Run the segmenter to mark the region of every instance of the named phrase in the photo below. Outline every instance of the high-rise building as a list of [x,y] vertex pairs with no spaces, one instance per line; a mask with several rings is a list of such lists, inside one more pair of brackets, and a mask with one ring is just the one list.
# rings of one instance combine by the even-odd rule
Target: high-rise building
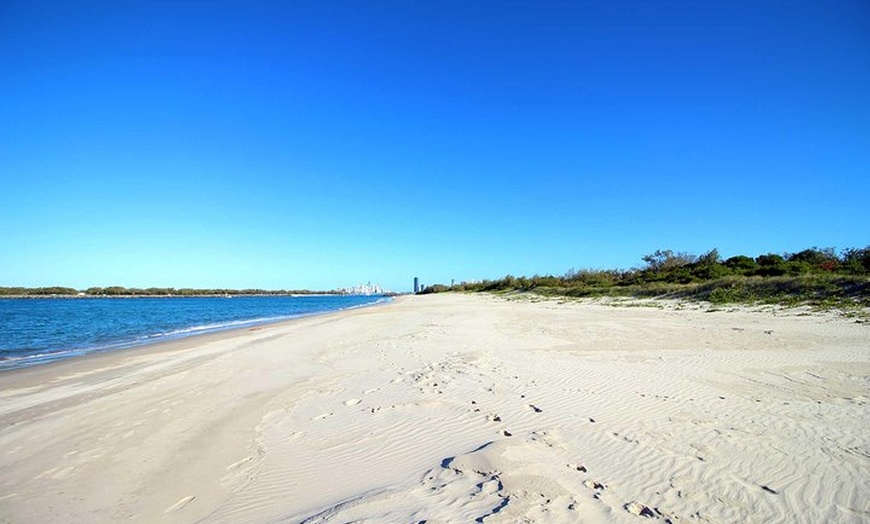
[[419,279],[418,277],[414,277],[414,286],[413,284],[415,294],[419,292],[420,291],[419,286]]
[[369,281],[368,283],[352,287],[347,287],[337,290],[341,293],[355,295],[381,295],[385,293],[384,289],[378,284],[373,284]]

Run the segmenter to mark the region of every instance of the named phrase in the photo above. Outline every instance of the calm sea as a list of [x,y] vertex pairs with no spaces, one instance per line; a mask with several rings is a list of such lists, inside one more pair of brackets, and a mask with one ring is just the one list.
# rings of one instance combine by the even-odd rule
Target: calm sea
[[250,326],[369,305],[390,299],[379,296],[330,295],[326,296],[217,297],[163,298],[5,299],[0,299],[0,371],[52,361],[93,352],[119,349],[198,334]]

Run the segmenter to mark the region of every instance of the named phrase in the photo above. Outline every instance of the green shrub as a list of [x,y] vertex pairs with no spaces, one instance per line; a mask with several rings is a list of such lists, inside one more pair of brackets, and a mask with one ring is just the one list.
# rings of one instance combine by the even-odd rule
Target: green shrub
[[740,302],[748,301],[748,296],[744,289],[736,287],[717,287],[709,293],[707,300],[712,303],[717,304]]

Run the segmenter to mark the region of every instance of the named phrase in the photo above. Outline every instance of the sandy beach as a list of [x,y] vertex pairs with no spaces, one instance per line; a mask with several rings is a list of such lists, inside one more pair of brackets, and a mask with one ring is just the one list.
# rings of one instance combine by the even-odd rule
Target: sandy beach
[[0,374],[0,523],[165,522],[169,523],[374,522],[759,522],[870,522],[870,325],[844,318],[794,309],[708,311],[706,307],[671,303],[618,305],[504,299],[490,296],[438,295],[400,298],[391,304],[86,357]]

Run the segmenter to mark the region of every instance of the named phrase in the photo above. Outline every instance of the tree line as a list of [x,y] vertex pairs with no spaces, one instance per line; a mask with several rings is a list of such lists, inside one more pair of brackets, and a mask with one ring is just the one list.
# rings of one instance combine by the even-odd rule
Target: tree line
[[26,287],[0,287],[0,296],[78,296],[103,297],[160,296],[178,296],[182,297],[201,296],[220,296],[261,295],[272,296],[310,294],[339,294],[334,291],[326,292],[306,290],[225,289],[205,289],[162,287],[136,288],[129,288],[121,286],[97,287],[91,287],[84,290],[60,286],[30,288]]
[[770,253],[754,256],[738,255],[723,259],[716,248],[700,255],[661,249],[642,257],[644,266],[627,270],[607,269],[570,270],[565,275],[535,275],[531,277],[507,275],[501,279],[459,284],[451,286],[437,284],[426,287],[421,293],[431,293],[447,291],[530,291],[542,294],[573,296],[588,296],[614,294],[649,296],[659,295],[690,296],[720,302],[783,297],[852,297],[868,303],[870,272],[870,246],[862,248],[847,248],[838,253],[834,248],[809,248],[798,252],[779,254]]

